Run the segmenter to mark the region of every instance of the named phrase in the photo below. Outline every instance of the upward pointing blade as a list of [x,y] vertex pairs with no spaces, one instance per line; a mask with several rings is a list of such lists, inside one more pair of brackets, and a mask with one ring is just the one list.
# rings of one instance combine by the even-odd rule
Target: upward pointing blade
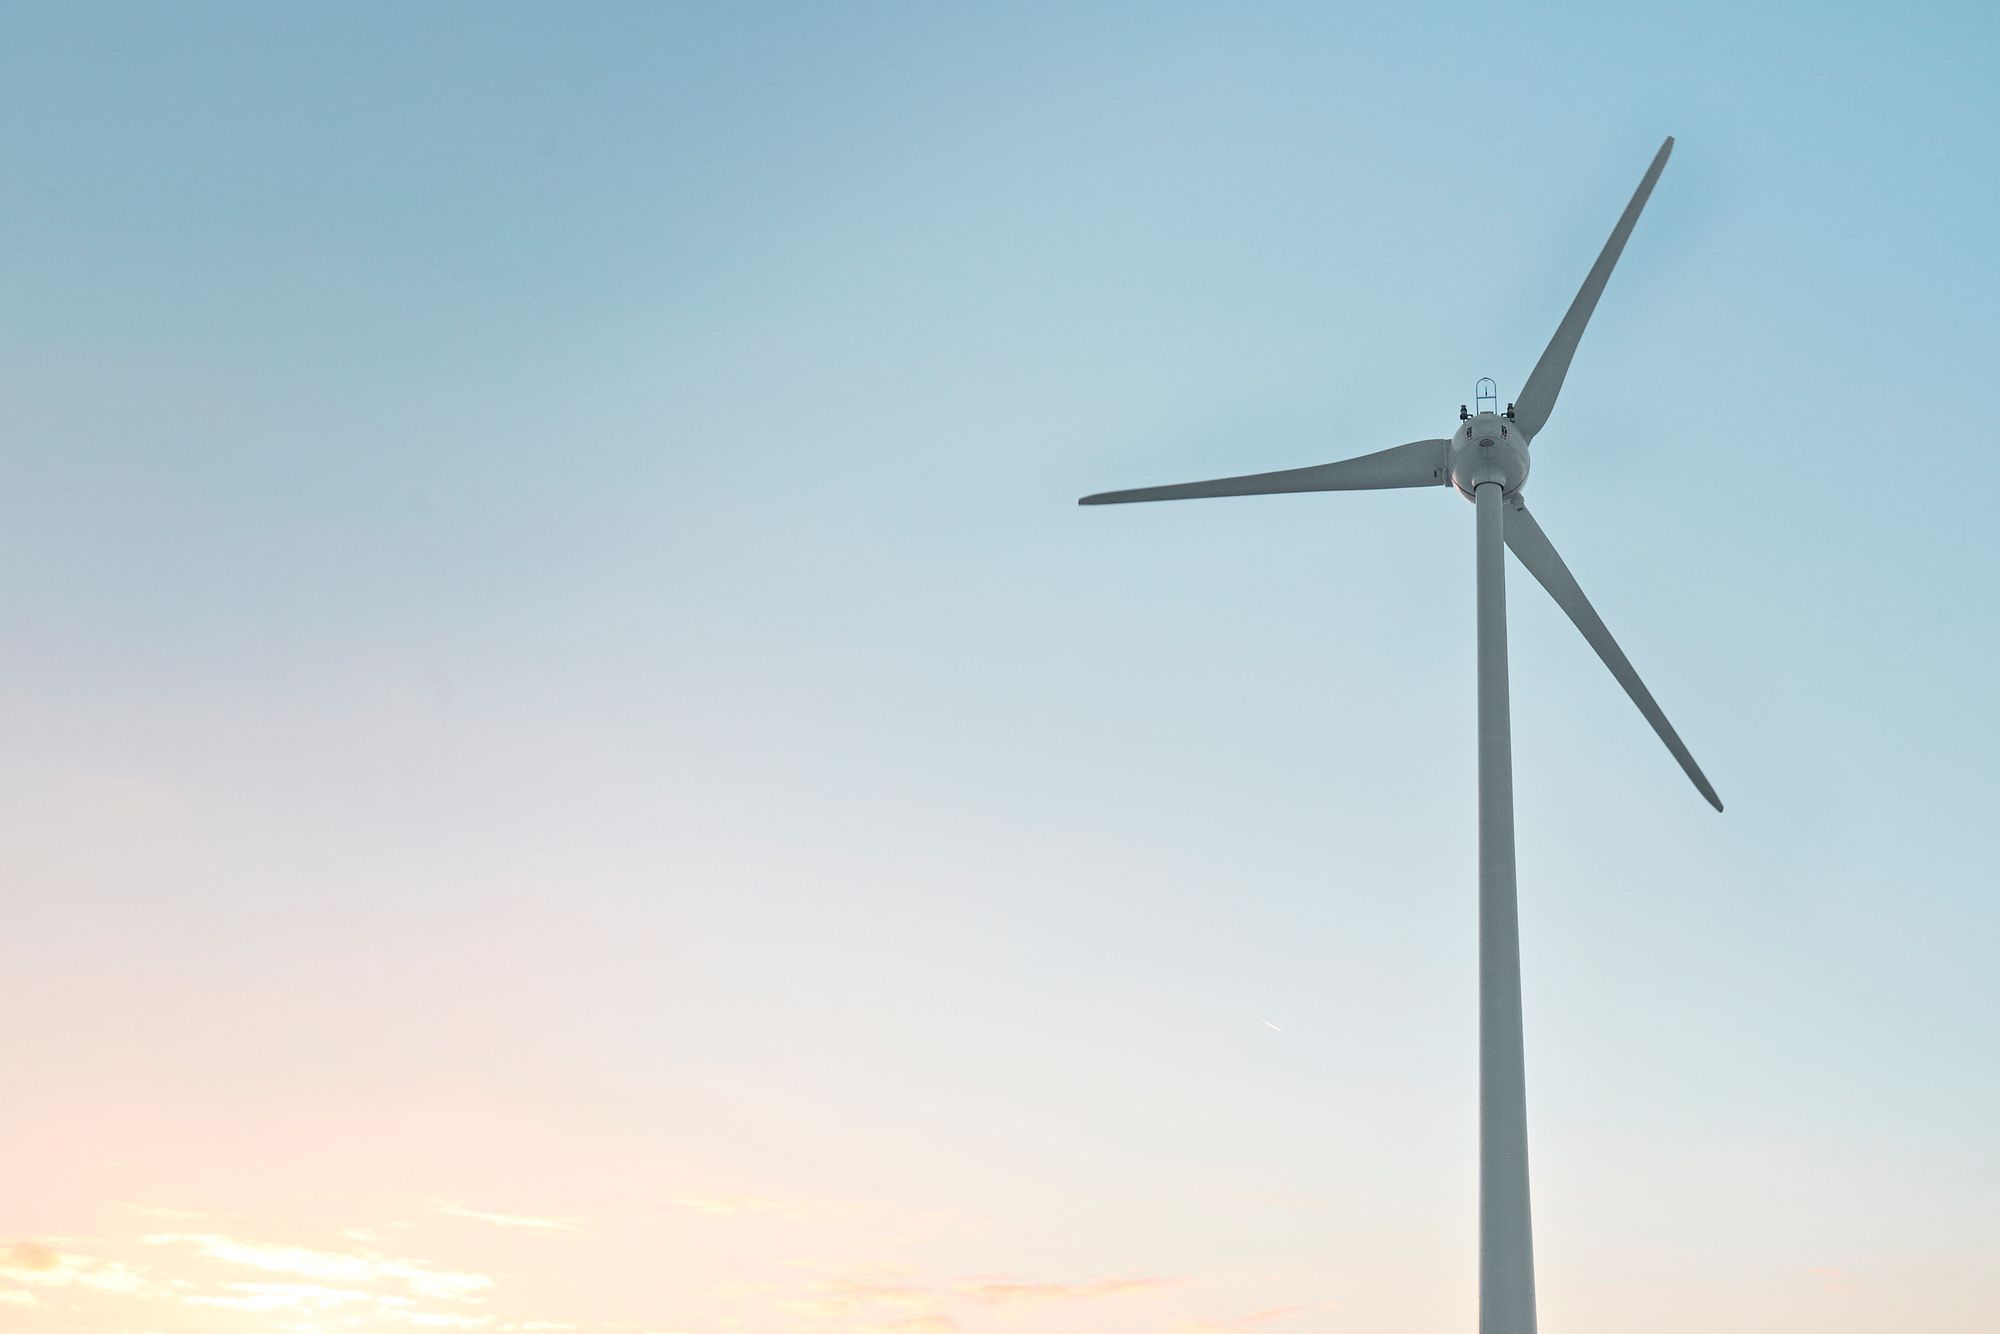
[[1519,429],[1530,439],[1541,431],[1552,410],[1581,337],[1626,242],[1674,146],[1671,135],[1663,143],[1515,403],[1515,417]]
[[1723,809],[1721,801],[1554,548],[1518,495],[1510,498],[1505,510],[1505,539],[1508,547],[1565,611],[1635,703],[1705,799],[1719,812]]

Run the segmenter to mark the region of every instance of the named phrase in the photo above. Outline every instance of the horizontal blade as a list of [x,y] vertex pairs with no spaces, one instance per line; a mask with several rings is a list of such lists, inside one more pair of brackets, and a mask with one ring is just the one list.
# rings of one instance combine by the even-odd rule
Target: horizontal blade
[[1198,498],[1325,491],[1381,489],[1444,485],[1447,481],[1449,440],[1435,439],[1410,443],[1344,461],[1308,467],[1206,481],[1101,493],[1080,498],[1079,505],[1095,505]]
[[1576,625],[1648,721],[1705,799],[1719,812],[1723,804],[1681,740],[1581,590],[1558,553],[1518,496],[1511,497],[1505,512],[1505,542],[1522,564],[1532,573]]
[[1675,142],[1670,135],[1660,148],[1555,333],[1515,401],[1515,419],[1520,430],[1531,439],[1543,428],[1552,410],[1581,337],[1636,222],[1662,172]]

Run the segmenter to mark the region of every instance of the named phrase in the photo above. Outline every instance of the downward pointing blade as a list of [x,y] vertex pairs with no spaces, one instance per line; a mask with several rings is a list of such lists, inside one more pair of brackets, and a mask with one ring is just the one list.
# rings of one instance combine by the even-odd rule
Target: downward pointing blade
[[1724,809],[1719,798],[1544,533],[1518,496],[1510,497],[1505,512],[1505,538],[1507,546],[1569,616],[1631,698],[1705,799],[1718,811]]
[[1519,429],[1531,439],[1542,429],[1552,410],[1581,337],[1630,234],[1672,151],[1674,140],[1670,135],[1660,148],[1555,333],[1516,400],[1515,416]]
[[1404,488],[1445,484],[1448,479],[1449,440],[1435,439],[1409,443],[1351,459],[1322,465],[1204,481],[1102,493],[1081,497],[1079,505],[1096,505],[1197,498],[1324,491]]

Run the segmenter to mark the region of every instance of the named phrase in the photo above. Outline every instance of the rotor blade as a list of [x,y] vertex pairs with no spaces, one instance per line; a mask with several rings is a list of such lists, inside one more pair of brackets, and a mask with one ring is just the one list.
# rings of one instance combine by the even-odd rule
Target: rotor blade
[[1670,135],[1660,148],[1555,333],[1518,396],[1514,416],[1520,430],[1531,439],[1541,430],[1552,410],[1581,337],[1626,242],[1661,173],[1675,143]]
[[1505,542],[1522,564],[1534,575],[1582,633],[1649,722],[1704,798],[1718,811],[1723,809],[1720,799],[1581,590],[1554,547],[1518,496],[1511,497],[1505,512]]
[[1335,463],[1214,480],[1094,494],[1079,499],[1079,505],[1094,505],[1182,499],[1323,491],[1401,488],[1446,484],[1448,477],[1448,440],[1434,439],[1414,442]]

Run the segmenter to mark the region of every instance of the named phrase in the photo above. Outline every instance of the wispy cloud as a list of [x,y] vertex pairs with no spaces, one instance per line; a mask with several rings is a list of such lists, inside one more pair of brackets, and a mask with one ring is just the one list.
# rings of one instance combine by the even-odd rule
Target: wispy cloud
[[30,1241],[22,1241],[0,1249],[0,1271],[16,1275],[48,1273],[58,1268],[61,1262],[60,1254],[48,1246]]
[[836,1322],[843,1334],[955,1334],[964,1327],[959,1317],[970,1308],[1011,1304],[1088,1302],[1155,1291],[1179,1284],[1179,1279],[1150,1275],[1118,1276],[1071,1282],[1024,1281],[1005,1275],[981,1275],[948,1282],[927,1282],[907,1271],[857,1270],[846,1276],[816,1280],[802,1294],[776,1302],[778,1309],[796,1316]]
[[776,1309],[793,1318],[802,1317],[815,1322],[811,1327],[848,1334],[958,1334],[979,1307],[1092,1302],[1150,1293],[1181,1284],[1180,1279],[1155,1275],[1124,1275],[1074,1281],[1032,1281],[1003,1274],[974,1275],[951,1280],[930,1281],[911,1271],[861,1268],[812,1282],[801,1292],[775,1301]]
[[431,1299],[472,1300],[493,1285],[490,1277],[480,1274],[436,1269],[424,1262],[363,1253],[322,1250],[241,1239],[214,1233],[193,1234],[175,1233],[149,1235],[144,1242],[156,1246],[185,1245],[194,1247],[204,1258],[221,1263],[333,1283],[402,1283],[412,1294]]
[[1107,1297],[1159,1290],[1173,1285],[1179,1280],[1156,1276],[1107,1277],[1079,1283],[1044,1282],[986,1281],[963,1284],[955,1290],[974,1301],[984,1304],[996,1304],[1026,1301],[1065,1301],[1094,1300]]
[[[145,1245],[161,1249],[188,1248],[209,1267],[206,1273],[163,1257],[158,1264],[133,1263],[82,1253],[65,1242],[22,1241],[0,1246],[0,1304],[11,1308],[73,1306],[86,1290],[115,1299],[205,1309],[314,1319],[336,1313],[342,1323],[397,1324],[419,1328],[478,1329],[492,1325],[496,1317],[463,1305],[483,1301],[493,1280],[482,1274],[442,1269],[423,1261],[374,1253],[318,1249],[208,1233],[163,1233],[142,1238]],[[512,1329],[553,1331],[568,1328],[561,1322],[528,1323]],[[230,1276],[229,1267],[274,1275],[270,1279]],[[38,1290],[63,1289],[61,1300],[37,1298]],[[289,1326],[304,1331],[311,1323]]]
[[136,1271],[118,1262],[58,1250],[39,1242],[23,1241],[0,1248],[0,1275],[20,1284],[39,1287],[83,1287],[105,1292],[129,1294],[145,1290],[150,1284]]
[[390,1230],[411,1231],[415,1225],[405,1221],[396,1221],[372,1227],[352,1226],[341,1228],[338,1235],[348,1240],[370,1244],[381,1243],[384,1239],[384,1232]]
[[435,1204],[436,1211],[442,1215],[473,1220],[504,1228],[548,1232],[573,1232],[583,1229],[585,1220],[572,1216],[541,1216],[492,1212],[474,1209],[458,1202],[442,1201]]
[[935,1300],[935,1293],[924,1288],[876,1283],[835,1281],[817,1286],[834,1294],[836,1299],[849,1303],[862,1303],[903,1307],[921,1307]]
[[1230,1334],[1234,1331],[1250,1329],[1301,1314],[1310,1309],[1305,1305],[1294,1304],[1264,1308],[1227,1320],[1205,1319],[1184,1322],[1176,1327],[1178,1334]]
[[785,1309],[820,1315],[836,1315],[871,1307],[885,1307],[908,1311],[931,1312],[945,1294],[936,1289],[912,1284],[895,1284],[864,1280],[828,1280],[811,1284],[809,1297],[779,1303]]
[[[409,1246],[378,1245],[383,1233],[372,1228],[332,1229],[301,1244],[218,1230],[163,1231],[104,1243],[54,1237],[0,1245],[0,1304],[22,1322],[36,1309],[88,1311],[91,1327],[150,1327],[164,1323],[158,1314],[178,1307],[180,1319],[220,1323],[233,1318],[297,1331],[352,1326],[380,1329],[485,1331],[489,1334],[565,1334],[584,1329],[667,1332],[660,1327],[630,1320],[588,1323],[524,1316],[572,1316],[572,1311],[507,1309],[489,1275],[423,1258]],[[776,1318],[784,1328],[828,1334],[962,1334],[990,1323],[1110,1323],[1110,1316],[1086,1316],[1075,1304],[1126,1303],[1161,1317],[1175,1313],[1147,1298],[1188,1280],[1140,1271],[1068,1278],[1001,1272],[926,1273],[918,1267],[787,1261],[776,1282],[747,1283],[732,1297],[711,1285],[703,1297]],[[886,1205],[749,1196],[678,1197],[684,1208],[712,1217],[791,1217],[797,1210],[832,1219],[843,1234],[894,1210]],[[458,1201],[433,1199],[433,1214],[532,1233],[577,1233],[584,1219],[482,1210]],[[1242,1334],[1297,1312],[1299,1307],[1270,1307],[1232,1319],[1162,1324],[1180,1334]],[[768,1229],[744,1226],[762,1242]],[[461,1235],[461,1243],[494,1240]]]
[[[185,1304],[251,1311],[300,1311],[327,1310],[355,1304],[382,1304],[382,1297],[359,1290],[307,1284],[237,1282],[226,1284],[223,1293],[185,1295],[180,1298]],[[389,1303],[408,1302],[408,1298],[389,1298]]]

